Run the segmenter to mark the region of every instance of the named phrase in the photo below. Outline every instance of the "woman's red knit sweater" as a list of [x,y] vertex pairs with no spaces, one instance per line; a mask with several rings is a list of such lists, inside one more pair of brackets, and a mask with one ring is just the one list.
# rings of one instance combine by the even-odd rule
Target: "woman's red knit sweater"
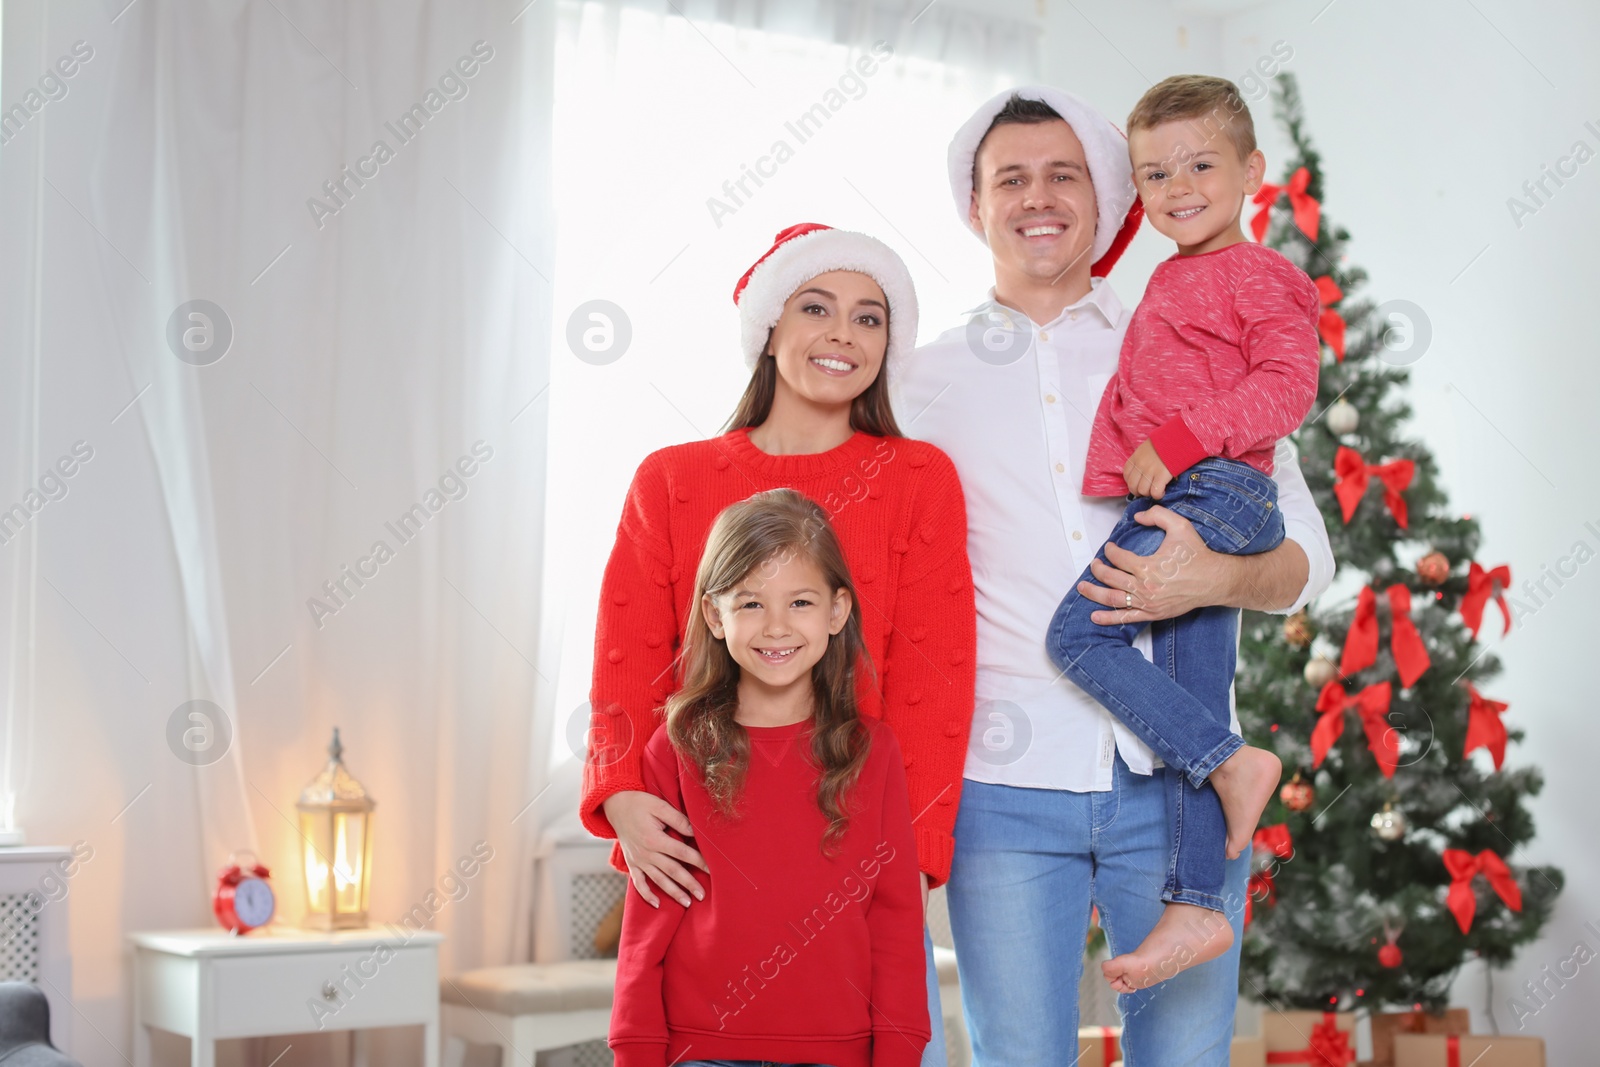
[[[893,730],[904,758],[920,867],[937,886],[947,879],[953,851],[953,831],[973,710],[976,624],[964,500],[954,465],[944,453],[926,442],[858,433],[827,453],[769,456],[738,429],[721,437],[665,448],[649,455],[634,474],[602,585],[597,622],[591,702],[593,717],[580,813],[585,826],[598,837],[616,837],[600,806],[617,791],[645,789],[641,768],[644,746],[659,724],[665,699],[679,686],[676,663],[698,566],[712,523],[723,508],[763,490],[791,487],[823,506],[839,538],[860,600],[864,640],[873,670],[859,670],[858,697],[861,714],[884,720]],[[612,863],[625,870],[619,848],[613,850]]]

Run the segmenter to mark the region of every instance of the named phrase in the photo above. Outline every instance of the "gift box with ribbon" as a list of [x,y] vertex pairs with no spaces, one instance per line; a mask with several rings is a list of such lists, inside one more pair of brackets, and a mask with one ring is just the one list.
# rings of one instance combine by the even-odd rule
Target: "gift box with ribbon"
[[1465,1036],[1438,1034],[1402,1034],[1394,1037],[1395,1067],[1518,1067],[1546,1067],[1543,1039],[1526,1036]]
[[1311,1067],[1348,1067],[1356,1061],[1354,1036],[1355,1014],[1350,1012],[1279,1011],[1266,1013],[1261,1020],[1267,1065],[1307,1065]]
[[1371,1062],[1372,1067],[1396,1067],[1394,1042],[1398,1034],[1436,1034],[1460,1036],[1468,1034],[1471,1030],[1468,1009],[1452,1007],[1439,1016],[1420,1011],[1375,1013],[1370,1020],[1373,1055]]
[[1080,1067],[1110,1067],[1122,1059],[1120,1043],[1122,1028],[1111,1026],[1080,1027],[1078,1034],[1079,1055],[1076,1064]]

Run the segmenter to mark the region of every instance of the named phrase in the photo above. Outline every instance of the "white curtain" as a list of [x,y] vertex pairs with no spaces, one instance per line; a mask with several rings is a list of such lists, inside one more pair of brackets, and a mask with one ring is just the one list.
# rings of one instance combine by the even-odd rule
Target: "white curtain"
[[946,64],[973,74],[1002,74],[1023,83],[1037,78],[1043,14],[1037,0],[824,0],[586,0],[612,11],[628,8],[682,19],[691,23],[776,34],[846,46],[868,46],[879,40],[891,41],[898,56]]
[[[5,0],[0,103],[11,117],[0,153],[0,368],[5,418],[0,509],[19,505],[0,551],[5,649],[5,786],[15,792],[15,818],[34,843],[86,841],[95,852],[72,882],[74,1053],[89,1064],[121,1062],[129,1031],[122,940],[129,930],[208,925],[214,873],[232,850],[253,849],[273,870],[283,919],[302,914],[294,804],[339,726],[349,768],[377,798],[372,911],[375,923],[431,911],[430,925],[445,932],[444,971],[528,957],[532,842],[542,821],[555,654],[540,641],[553,243],[549,208],[552,5],[460,0],[138,0],[137,4]],[[221,707],[232,739],[220,758],[180,758],[168,744],[173,713],[195,699]],[[480,840],[495,856],[472,880],[443,881]]]

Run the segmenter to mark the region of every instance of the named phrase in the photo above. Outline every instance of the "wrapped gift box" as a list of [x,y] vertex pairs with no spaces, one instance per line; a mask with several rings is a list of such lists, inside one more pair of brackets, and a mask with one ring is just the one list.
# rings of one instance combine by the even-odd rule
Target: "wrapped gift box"
[[1122,1027],[1080,1027],[1078,1040],[1079,1054],[1076,1063],[1077,1067],[1112,1067],[1122,1059],[1121,1044]]
[[1331,1025],[1343,1036],[1351,1053],[1338,1067],[1346,1067],[1354,1062],[1355,1035],[1355,1016],[1353,1012],[1327,1013],[1311,1011],[1269,1011],[1262,1016],[1262,1034],[1266,1053],[1283,1055],[1304,1054],[1299,1060],[1279,1058],[1272,1060],[1277,1064],[1305,1064],[1309,1067],[1325,1067],[1327,1060],[1313,1053],[1311,1043],[1313,1033],[1320,1027]]
[[1394,1037],[1395,1067],[1531,1067],[1545,1067],[1544,1043],[1541,1038],[1524,1036],[1460,1036],[1437,1034],[1418,1035],[1401,1033]]
[[1469,1011],[1461,1008],[1451,1008],[1439,1016],[1423,1012],[1394,1012],[1374,1014],[1370,1019],[1373,1054],[1371,1067],[1396,1067],[1394,1044],[1395,1037],[1402,1033],[1417,1034],[1466,1035],[1470,1032]]

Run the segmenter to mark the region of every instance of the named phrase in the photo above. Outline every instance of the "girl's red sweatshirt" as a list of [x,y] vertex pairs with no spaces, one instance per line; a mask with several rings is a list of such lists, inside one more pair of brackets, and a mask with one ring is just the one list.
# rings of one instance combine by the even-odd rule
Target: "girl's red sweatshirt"
[[872,749],[848,801],[852,819],[831,858],[819,850],[827,819],[816,804],[817,769],[810,756],[810,720],[781,727],[747,727],[751,757],[735,820],[715,810],[696,769],[675,752],[663,724],[646,744],[641,768],[647,789],[687,813],[711,873],[699,875],[706,895],[686,908],[661,893],[659,910],[648,905],[630,883],[627,889],[609,1041],[618,1067],[658,1067],[688,1059],[821,1063],[842,1067],[916,1067],[930,1037],[920,884],[905,776],[894,734],[877,721],[866,719]]
[[[937,887],[947,878],[953,853],[953,833],[974,704],[976,621],[964,499],[954,464],[939,448],[921,441],[858,433],[835,449],[819,454],[770,455],[757,448],[742,429],[718,437],[665,448],[650,454],[634,474],[603,580],[596,626],[591,694],[592,716],[580,811],[585,826],[599,838],[617,836],[599,806],[617,791],[643,789],[640,770],[643,747],[661,720],[660,709],[677,684],[674,664],[685,628],[697,568],[713,521],[723,508],[761,491],[788,486],[821,504],[840,540],[862,608],[863,639],[877,676],[859,669],[857,695],[861,714],[888,722],[902,750],[915,820],[917,863]],[[612,863],[625,871],[620,849],[613,849]]]

